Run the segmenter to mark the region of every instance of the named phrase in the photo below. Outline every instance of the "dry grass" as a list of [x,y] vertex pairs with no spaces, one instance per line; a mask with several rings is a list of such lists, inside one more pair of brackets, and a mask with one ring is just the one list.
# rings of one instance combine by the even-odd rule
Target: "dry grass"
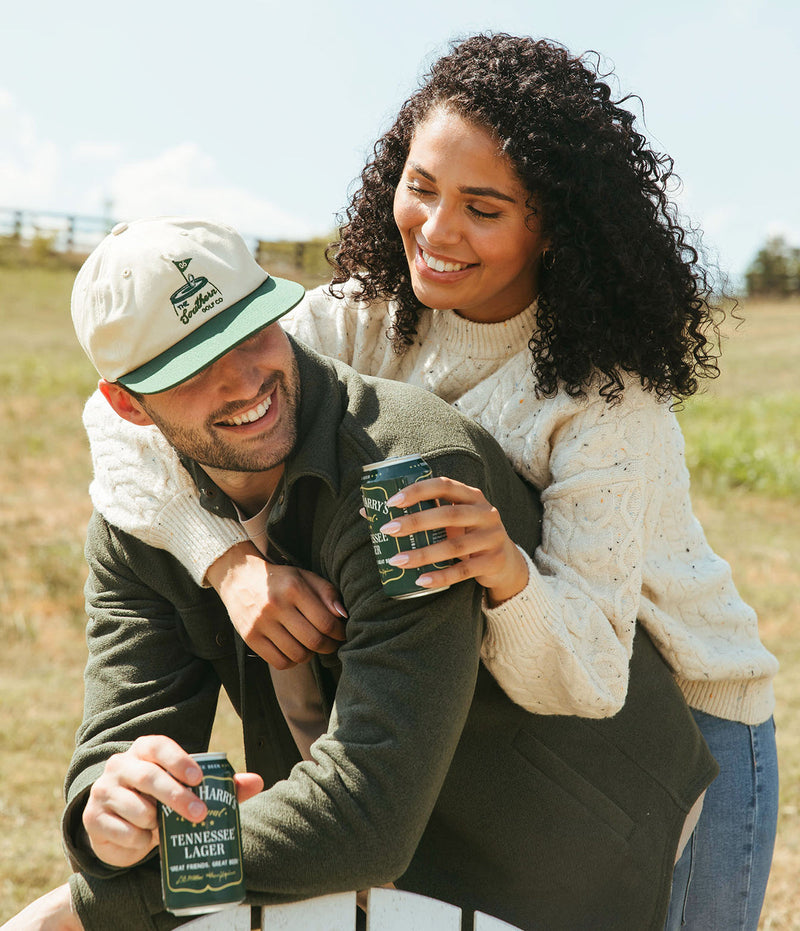
[[[89,509],[87,492],[89,461],[80,422],[81,403],[94,384],[94,374],[74,342],[67,308],[72,271],[0,268],[0,305],[3,309],[4,338],[0,348],[0,630],[3,645],[0,672],[0,923],[37,895],[65,880],[68,871],[60,847],[61,785],[81,711],[82,671],[85,653],[81,588],[85,577],[81,546]],[[800,895],[795,878],[800,874],[800,637],[799,583],[800,497],[732,487],[717,475],[726,463],[712,459],[699,467],[695,506],[713,545],[731,562],[743,594],[760,612],[764,639],[782,662],[778,685],[778,737],[783,783],[778,845],[761,927],[778,931],[800,928]],[[732,334],[724,357],[726,375],[712,385],[709,397],[731,407],[757,397],[765,410],[779,397],[779,409],[800,411],[800,397],[794,372],[800,346],[800,305],[760,305],[744,307],[748,322]],[[694,435],[725,431],[729,424],[709,421],[704,401],[690,404],[682,416],[692,454]],[[241,765],[240,743],[232,713],[226,706],[214,741]],[[775,445],[787,439],[782,420],[766,429]]]

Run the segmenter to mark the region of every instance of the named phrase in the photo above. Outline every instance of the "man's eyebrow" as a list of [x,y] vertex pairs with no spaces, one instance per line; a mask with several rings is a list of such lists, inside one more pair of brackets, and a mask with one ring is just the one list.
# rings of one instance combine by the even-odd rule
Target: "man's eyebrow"
[[[515,198],[498,190],[491,187],[475,187],[463,186],[458,189],[460,193],[481,197],[489,197],[511,203],[517,203]],[[415,172],[433,183],[436,183],[436,177],[417,163],[409,162],[408,167]]]

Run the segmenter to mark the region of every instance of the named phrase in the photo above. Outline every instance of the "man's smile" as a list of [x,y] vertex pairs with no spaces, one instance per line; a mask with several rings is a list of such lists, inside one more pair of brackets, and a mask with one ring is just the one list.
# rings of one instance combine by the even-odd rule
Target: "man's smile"
[[246,423],[251,423],[262,418],[270,408],[272,403],[272,393],[270,396],[256,406],[232,418],[218,421],[225,426],[239,426]]

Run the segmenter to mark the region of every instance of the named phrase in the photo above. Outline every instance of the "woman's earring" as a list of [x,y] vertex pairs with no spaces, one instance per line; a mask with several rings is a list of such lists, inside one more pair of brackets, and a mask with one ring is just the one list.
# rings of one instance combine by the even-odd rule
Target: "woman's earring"
[[542,252],[542,265],[545,270],[550,271],[554,268],[555,262],[555,256],[553,250],[547,249]]

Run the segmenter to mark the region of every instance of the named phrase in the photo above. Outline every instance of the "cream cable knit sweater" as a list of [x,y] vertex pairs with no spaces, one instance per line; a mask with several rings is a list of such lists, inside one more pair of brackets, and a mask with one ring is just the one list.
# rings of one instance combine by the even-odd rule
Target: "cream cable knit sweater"
[[[286,329],[313,348],[353,365],[358,371],[427,387],[483,425],[502,445],[515,468],[541,490],[544,509],[543,540],[529,564],[529,583],[521,593],[495,609],[486,608],[483,660],[510,697],[533,712],[601,717],[612,715],[624,704],[628,664],[636,619],[642,622],[672,669],[691,707],[753,725],[768,719],[775,705],[772,684],[778,662],[760,643],[755,613],[738,596],[727,564],[712,552],[692,512],[682,436],[673,412],[632,380],[626,384],[622,402],[610,407],[597,393],[575,400],[562,393],[551,399],[535,398],[527,340],[534,327],[535,307],[502,324],[476,324],[445,310],[423,314],[414,346],[398,357],[384,336],[390,324],[390,306],[368,308],[350,299],[339,301],[317,288],[283,322]],[[113,524],[176,556],[201,584],[212,561],[246,535],[237,523],[217,518],[200,507],[193,483],[157,429],[134,427],[116,416],[98,392],[87,403],[84,416],[96,471],[90,490],[95,507]]]

